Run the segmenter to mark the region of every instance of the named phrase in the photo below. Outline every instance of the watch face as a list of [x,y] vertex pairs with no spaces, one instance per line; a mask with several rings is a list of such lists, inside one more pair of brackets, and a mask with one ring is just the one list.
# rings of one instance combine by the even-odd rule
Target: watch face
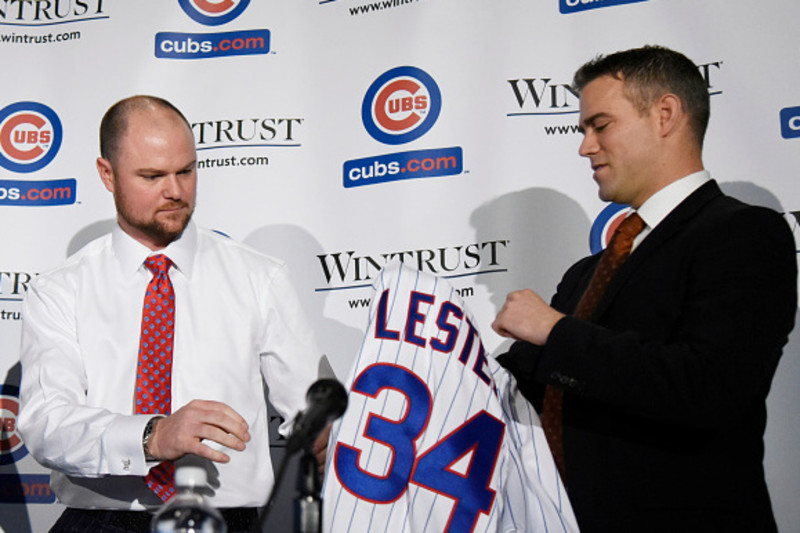
[[149,461],[155,459],[149,452],[148,447],[149,441],[152,434],[155,422],[158,417],[152,417],[147,423],[144,429],[142,439],[142,447],[145,455],[145,459]]

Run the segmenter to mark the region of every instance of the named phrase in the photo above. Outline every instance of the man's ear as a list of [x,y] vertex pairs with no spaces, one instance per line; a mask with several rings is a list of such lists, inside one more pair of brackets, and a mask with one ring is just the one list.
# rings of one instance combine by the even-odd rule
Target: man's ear
[[670,93],[666,93],[658,99],[655,105],[658,121],[659,130],[662,136],[668,136],[675,133],[685,118],[685,112],[681,100],[674,94]]
[[101,157],[98,157],[96,161],[97,170],[102,181],[107,190],[114,194],[114,173],[112,165],[108,160]]

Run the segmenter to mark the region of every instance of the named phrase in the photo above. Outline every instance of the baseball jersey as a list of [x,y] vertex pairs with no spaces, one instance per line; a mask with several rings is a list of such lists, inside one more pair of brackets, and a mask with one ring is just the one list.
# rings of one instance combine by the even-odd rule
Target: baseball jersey
[[476,324],[457,292],[446,279],[394,262],[385,267],[375,282],[366,335],[347,380],[349,403],[346,413],[332,428],[323,494],[323,530],[329,532],[573,532],[579,529],[552,458],[537,414],[518,392],[513,377],[485,352]]

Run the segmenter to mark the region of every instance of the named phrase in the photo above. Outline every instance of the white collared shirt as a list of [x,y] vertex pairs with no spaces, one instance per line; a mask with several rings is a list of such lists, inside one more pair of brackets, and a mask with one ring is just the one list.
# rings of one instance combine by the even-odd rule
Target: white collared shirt
[[656,226],[675,208],[696,190],[711,179],[709,172],[705,169],[681,178],[659,190],[644,202],[636,212],[641,216],[647,226],[638,234],[633,243],[634,250]]
[[[142,263],[152,252],[117,227],[112,233],[90,243],[61,266],[36,278],[31,284],[23,309],[21,360],[23,369],[19,430],[28,449],[41,464],[53,469],[52,485],[60,501],[69,506],[84,508],[141,509],[155,502],[141,479],[154,463],[145,463],[142,447],[142,431],[150,415],[134,415],[133,401],[143,296],[152,275]],[[219,483],[211,500],[216,507],[263,506],[274,481],[268,443],[268,423],[261,376],[270,388],[270,400],[289,425],[297,411],[305,406],[305,392],[317,376],[319,352],[292,287],[284,264],[232,240],[190,223],[182,237],[161,251],[175,263],[169,272],[176,296],[176,309],[172,388],[172,412],[194,399],[216,400],[228,404],[246,419],[252,439],[244,452],[225,449],[231,460],[227,465],[198,459]]]

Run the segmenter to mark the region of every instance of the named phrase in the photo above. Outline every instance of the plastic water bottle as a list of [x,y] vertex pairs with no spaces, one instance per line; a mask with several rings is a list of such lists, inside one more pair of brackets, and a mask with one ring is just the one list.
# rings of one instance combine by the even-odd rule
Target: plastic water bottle
[[182,466],[177,468],[175,475],[176,494],[160,509],[151,522],[151,532],[156,533],[227,533],[227,527],[220,513],[208,503],[202,492],[207,486],[207,475],[205,469],[195,466]]

